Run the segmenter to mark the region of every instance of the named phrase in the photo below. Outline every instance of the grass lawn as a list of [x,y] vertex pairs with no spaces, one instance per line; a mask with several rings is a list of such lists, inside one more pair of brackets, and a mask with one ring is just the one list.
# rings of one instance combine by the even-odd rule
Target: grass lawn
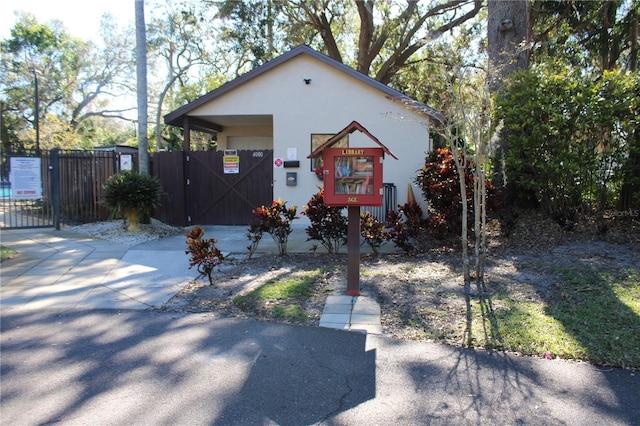
[[531,355],[585,360],[596,364],[640,368],[640,275],[634,269],[616,276],[590,269],[575,269],[559,270],[564,282],[554,290],[545,304],[510,300],[497,298],[503,307],[495,311],[498,329],[504,349]]
[[4,246],[0,246],[0,261],[3,261],[10,258],[16,254],[17,252],[9,248]]
[[273,318],[278,318],[289,319],[301,322],[305,321],[307,317],[302,308],[304,304],[311,296],[311,286],[320,277],[321,273],[320,269],[312,271],[308,271],[290,276],[285,279],[272,281],[257,288],[245,295],[238,296],[234,298],[233,303],[241,309],[247,311],[251,310],[256,311],[260,311]]
[[[522,297],[514,297],[508,292],[501,292],[482,303],[477,299],[472,300],[473,346],[480,348],[502,349],[527,355],[588,361],[595,364],[640,369],[640,274],[634,269],[615,275],[584,267],[556,271],[560,277],[560,282],[545,299],[529,300]],[[264,317],[290,320],[302,324],[307,319],[303,307],[311,295],[313,286],[322,276],[321,268],[310,271],[287,274],[233,300],[234,304],[245,312],[253,312]],[[457,345],[464,345],[466,314],[464,309],[458,311],[454,320],[450,317],[443,319],[448,313],[437,303],[415,307],[420,317],[408,319],[408,326],[414,327],[415,334],[407,337],[415,339],[431,339]],[[437,296],[438,300],[461,297],[460,295],[444,293]],[[432,324],[440,324],[436,331]]]

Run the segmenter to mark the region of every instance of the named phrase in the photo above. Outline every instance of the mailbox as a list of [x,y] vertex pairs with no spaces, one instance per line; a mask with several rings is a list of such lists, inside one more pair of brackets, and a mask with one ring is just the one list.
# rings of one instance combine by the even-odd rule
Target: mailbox
[[323,152],[324,203],[331,206],[377,206],[383,204],[383,189],[382,164],[384,152],[382,148],[326,148]]

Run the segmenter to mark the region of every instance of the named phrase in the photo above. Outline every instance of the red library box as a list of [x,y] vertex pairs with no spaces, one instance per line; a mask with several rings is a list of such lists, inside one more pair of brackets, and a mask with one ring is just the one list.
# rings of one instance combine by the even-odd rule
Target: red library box
[[384,152],[382,148],[327,148],[322,152],[323,160],[324,203],[331,206],[377,206],[383,204],[383,169],[382,164]]
[[[382,163],[385,153],[396,159],[398,158],[385,146],[361,125],[354,121],[346,127],[313,151],[307,158],[317,158],[322,156],[323,162],[324,203],[331,206],[378,206],[383,204],[383,170]],[[338,141],[357,130],[366,135],[380,147],[369,148],[347,147],[333,147]]]

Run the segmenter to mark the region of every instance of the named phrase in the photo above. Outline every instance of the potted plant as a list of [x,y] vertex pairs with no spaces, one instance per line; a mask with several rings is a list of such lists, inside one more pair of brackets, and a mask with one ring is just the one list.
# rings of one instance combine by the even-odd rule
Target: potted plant
[[139,174],[133,171],[125,170],[109,178],[104,185],[104,201],[111,211],[111,217],[116,218],[123,217],[128,224],[127,231],[135,231],[139,230],[139,223],[141,218],[145,222],[149,221],[153,210],[159,203],[163,193],[162,186],[157,178],[146,174]]

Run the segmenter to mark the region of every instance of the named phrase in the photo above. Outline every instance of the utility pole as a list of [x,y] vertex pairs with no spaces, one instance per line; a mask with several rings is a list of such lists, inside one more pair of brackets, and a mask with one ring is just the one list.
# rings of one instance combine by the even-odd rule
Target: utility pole
[[138,143],[139,161],[138,166],[140,174],[149,174],[148,134],[148,115],[147,108],[148,102],[147,98],[148,94],[147,83],[147,60],[146,29],[144,15],[144,0],[135,0],[135,16],[136,38],[136,69],[137,91],[138,121]]
[[40,146],[39,123],[39,93],[37,71],[33,66],[29,70],[33,73],[34,77],[34,101],[35,105],[34,122],[34,126],[36,134],[36,155],[40,156]]

